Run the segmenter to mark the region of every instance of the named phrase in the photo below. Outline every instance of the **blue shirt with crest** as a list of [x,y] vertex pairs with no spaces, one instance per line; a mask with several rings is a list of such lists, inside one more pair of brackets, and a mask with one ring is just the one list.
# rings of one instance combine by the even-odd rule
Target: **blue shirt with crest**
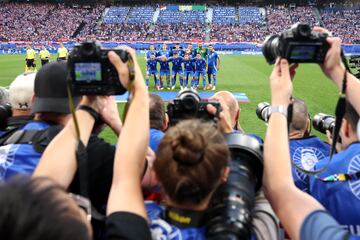
[[[360,171],[360,142],[355,142],[351,144],[344,150],[334,155],[328,168],[319,174],[317,175],[323,179],[330,176],[334,176],[334,174],[349,174],[353,176],[352,180],[342,181],[324,182],[313,176],[310,177],[310,194],[320,202],[325,208],[336,220],[353,234],[360,236],[360,179],[354,175]],[[327,157],[317,163],[314,168],[315,170],[319,170],[328,164],[330,159]]]
[[[313,136],[308,137],[295,139],[290,139],[289,146],[290,144],[290,153],[291,159],[295,165],[305,170],[309,171],[313,170],[316,163],[321,160],[330,155],[330,145],[324,142],[320,138]],[[295,185],[301,190],[305,192],[309,191],[308,186],[309,188],[309,175],[304,173],[292,166],[292,174],[294,181]]]
[[211,68],[216,68],[217,66],[218,55],[214,50],[213,52],[209,52],[208,57],[208,67]]

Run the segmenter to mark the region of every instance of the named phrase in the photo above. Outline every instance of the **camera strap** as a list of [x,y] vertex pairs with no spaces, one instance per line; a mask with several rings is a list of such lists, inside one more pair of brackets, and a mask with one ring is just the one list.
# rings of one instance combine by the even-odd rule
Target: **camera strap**
[[180,228],[198,228],[204,226],[205,220],[206,211],[199,211],[187,210],[170,207],[167,207],[165,211],[165,215],[164,217],[167,222]]
[[315,175],[314,177],[321,181],[328,182],[341,181],[338,179],[342,179],[342,181],[353,180],[352,176],[348,174],[341,174],[329,176],[328,178],[321,178],[316,175],[323,172],[330,166],[332,159],[333,155],[336,150],[336,145],[339,138],[339,134],[343,118],[345,114],[346,108],[346,98],[347,80],[347,76],[348,72],[351,73],[351,71],[348,65],[343,51],[341,49],[341,57],[342,61],[345,66],[345,70],[343,79],[342,84],[342,89],[336,106],[335,113],[335,124],[333,132],[333,139],[330,152],[329,160],[325,166],[318,170],[306,170],[298,166],[291,160],[292,165],[299,171],[309,175]]

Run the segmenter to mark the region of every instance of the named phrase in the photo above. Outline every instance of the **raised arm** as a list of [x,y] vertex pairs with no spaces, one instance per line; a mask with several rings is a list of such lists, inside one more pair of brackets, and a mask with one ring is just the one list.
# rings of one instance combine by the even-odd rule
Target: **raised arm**
[[[287,124],[287,119],[285,115],[278,112],[273,112],[269,120],[265,141],[264,150],[264,174],[263,183],[265,193],[278,217],[285,228],[291,239],[299,239],[302,224],[307,216],[312,212],[323,208],[318,202],[309,195],[301,191],[294,185],[291,173],[291,168]],[[283,59],[277,62],[273,70],[270,80],[272,100],[272,106],[283,106],[286,110],[289,104],[292,91],[292,85],[289,70],[289,65],[287,61]]]
[[[327,77],[334,81],[334,82],[341,91],[344,74],[346,70],[344,65],[341,59],[341,39],[337,37],[328,37],[327,40],[330,45],[330,48],[325,59],[324,64],[320,66]],[[347,86],[346,95],[347,99],[354,107],[360,115],[360,81],[353,75],[347,72]],[[322,32],[328,32],[327,30],[319,27],[315,27],[313,31]]]
[[[146,211],[144,206],[142,193],[140,185],[141,183],[141,176],[143,172],[145,156],[149,137],[149,99],[148,94],[140,68],[137,62],[134,50],[126,48],[133,57],[135,65],[135,79],[133,84],[134,90],[134,94],[118,142],[115,156],[113,180],[108,202],[107,211],[108,215],[115,212],[122,211],[131,212],[146,218]],[[128,78],[128,71],[126,65],[121,61],[117,55],[112,54],[110,59],[119,72],[125,72],[120,74],[120,78]]]

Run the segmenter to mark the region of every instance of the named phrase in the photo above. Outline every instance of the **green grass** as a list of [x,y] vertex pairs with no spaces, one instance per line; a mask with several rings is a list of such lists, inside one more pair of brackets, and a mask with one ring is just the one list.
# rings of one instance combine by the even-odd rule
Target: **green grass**
[[[221,69],[218,73],[218,81],[217,90],[228,90],[234,92],[245,92],[249,98],[251,102],[240,104],[241,110],[241,114],[240,121],[241,125],[246,132],[257,134],[264,137],[266,127],[264,123],[256,117],[255,110],[258,103],[264,101],[270,101],[269,81],[268,80],[272,67],[267,64],[262,56],[244,56],[229,55],[225,56],[221,56]],[[305,100],[312,116],[319,112],[323,112],[333,114],[338,94],[336,87],[325,77],[318,66],[313,64],[304,64],[299,67],[294,82],[294,95]],[[15,77],[24,71],[25,57],[21,55],[0,55],[0,86],[8,86]],[[117,140],[109,129],[105,129],[102,134],[104,138],[113,143]],[[145,73],[145,61],[142,55],[138,57],[143,73]],[[313,134],[317,135],[324,139],[323,135],[313,129]],[[150,92],[155,90],[152,86],[154,80],[150,79]],[[119,103],[119,109],[122,111],[124,105]],[[38,59],[37,66],[41,65]]]

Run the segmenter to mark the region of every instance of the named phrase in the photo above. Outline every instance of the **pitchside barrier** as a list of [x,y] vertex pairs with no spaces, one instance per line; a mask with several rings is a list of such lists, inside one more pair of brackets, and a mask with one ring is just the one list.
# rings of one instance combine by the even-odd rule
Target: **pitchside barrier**
[[[258,43],[240,42],[225,43],[215,42],[211,42],[217,52],[221,54],[249,55],[261,55],[262,53],[261,49],[262,45]],[[26,45],[31,44],[38,53],[44,44],[51,54],[56,54],[59,43],[57,42],[42,42],[34,43],[17,41],[19,42],[0,42],[0,54],[25,54],[26,48],[25,50]],[[115,48],[121,45],[127,45],[137,50],[138,53],[143,54],[149,49],[150,45],[153,44],[155,45],[156,49],[160,49],[163,42],[105,42],[101,42],[101,45],[105,48]],[[360,44],[342,44],[344,51],[347,56],[354,55],[360,55]],[[64,42],[65,47],[71,50],[77,42],[74,41]],[[175,42],[164,42],[168,44],[169,49],[175,46]],[[188,41],[184,43],[180,43],[182,48],[187,48]],[[193,43],[193,47],[196,48],[198,43]],[[205,43],[204,46],[206,47],[209,43]]]

